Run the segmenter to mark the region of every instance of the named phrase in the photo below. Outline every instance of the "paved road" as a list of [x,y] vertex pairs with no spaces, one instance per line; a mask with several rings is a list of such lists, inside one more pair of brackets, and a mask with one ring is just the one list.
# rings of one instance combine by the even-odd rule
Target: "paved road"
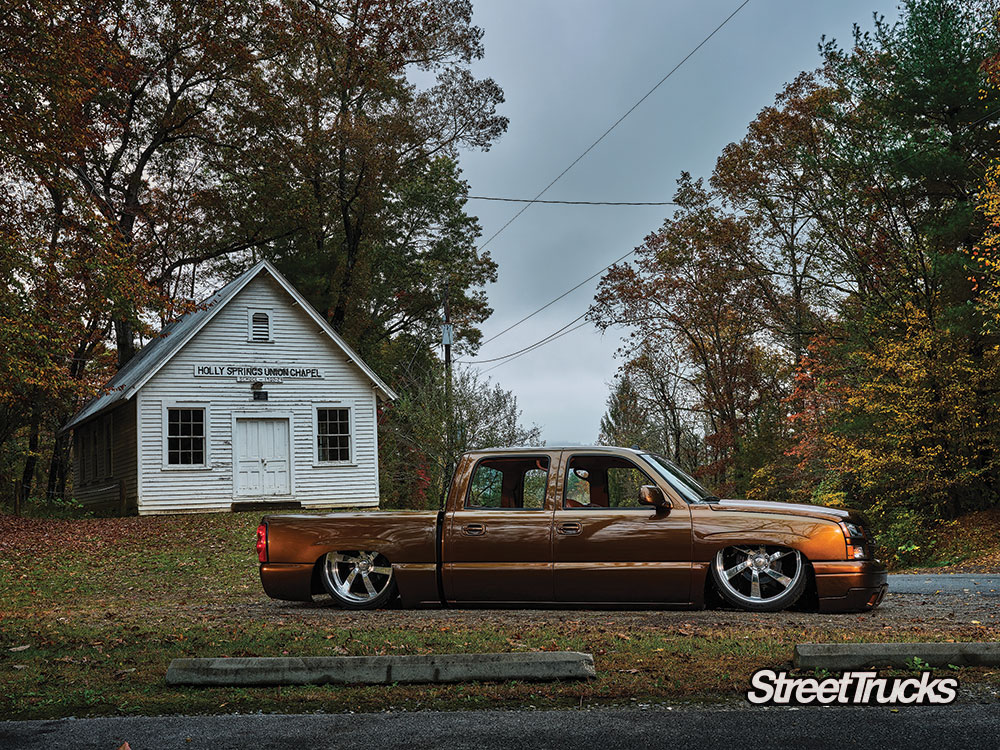
[[888,577],[889,591],[895,594],[974,594],[1000,596],[1000,575],[952,574],[893,574]]
[[1000,703],[938,707],[900,707],[897,713],[886,707],[721,710],[685,708],[617,709],[546,711],[431,712],[339,715],[112,718],[42,722],[0,722],[0,746],[8,750],[114,750],[127,740],[133,750],[268,748],[272,750],[311,748],[406,750],[447,748],[451,750],[527,750],[531,748],[600,748],[604,750],[669,747],[716,748],[794,748],[798,750],[863,748],[867,750],[932,747],[936,750],[967,750],[971,747],[995,748],[1000,734]]

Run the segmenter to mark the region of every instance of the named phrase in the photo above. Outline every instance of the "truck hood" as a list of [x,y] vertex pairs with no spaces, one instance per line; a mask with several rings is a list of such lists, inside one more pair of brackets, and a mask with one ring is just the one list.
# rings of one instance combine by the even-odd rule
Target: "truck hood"
[[780,502],[756,501],[741,499],[723,499],[709,504],[713,511],[727,511],[767,513],[802,516],[827,519],[836,521],[861,520],[859,512],[849,510],[824,506]]

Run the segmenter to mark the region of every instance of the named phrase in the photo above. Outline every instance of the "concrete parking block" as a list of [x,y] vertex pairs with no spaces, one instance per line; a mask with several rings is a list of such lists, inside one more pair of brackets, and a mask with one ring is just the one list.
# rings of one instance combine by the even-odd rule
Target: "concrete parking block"
[[339,657],[277,657],[173,659],[166,674],[166,683],[175,685],[234,686],[324,684],[373,684],[524,680],[545,681],[595,677],[593,655],[579,652],[524,652],[514,653],[411,655]]
[[804,669],[851,670],[884,667],[911,667],[915,657],[931,666],[1000,666],[1000,642],[945,643],[931,642],[927,643],[848,643],[796,644],[792,661],[795,667]]

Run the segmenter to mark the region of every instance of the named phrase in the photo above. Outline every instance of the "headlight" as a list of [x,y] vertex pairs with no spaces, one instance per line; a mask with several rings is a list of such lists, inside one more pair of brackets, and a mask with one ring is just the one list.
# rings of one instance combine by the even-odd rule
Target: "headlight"
[[871,554],[871,546],[870,541],[866,536],[865,531],[863,527],[854,523],[842,522],[840,525],[845,536],[846,554],[848,560],[859,560],[868,559]]

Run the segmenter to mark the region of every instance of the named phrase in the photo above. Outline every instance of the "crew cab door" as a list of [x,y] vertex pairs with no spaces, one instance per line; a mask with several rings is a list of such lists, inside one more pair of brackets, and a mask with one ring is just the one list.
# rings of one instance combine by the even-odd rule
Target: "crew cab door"
[[442,556],[442,579],[446,601],[459,603],[552,601],[552,509],[547,500],[553,493],[555,484],[549,454],[536,454],[488,456],[479,458],[469,470],[464,496],[450,498],[452,508],[445,520]]
[[647,472],[629,458],[613,454],[584,453],[566,455],[553,518],[554,580],[555,600],[562,602],[691,602],[691,518],[687,506],[677,503],[669,510],[659,510],[639,504],[639,488],[644,485],[658,485]]

